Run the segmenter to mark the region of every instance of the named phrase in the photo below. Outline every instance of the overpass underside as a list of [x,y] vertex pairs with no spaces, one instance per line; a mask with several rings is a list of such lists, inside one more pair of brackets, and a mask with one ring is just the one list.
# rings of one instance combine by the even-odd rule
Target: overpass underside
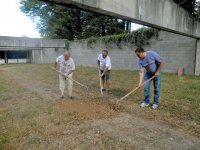
[[52,63],[55,59],[55,57],[63,53],[66,49],[65,44],[65,40],[61,40],[55,39],[54,40],[50,39],[43,39],[37,38],[39,39],[31,38],[27,38],[11,37],[7,37],[1,36],[0,39],[0,64],[17,63]]

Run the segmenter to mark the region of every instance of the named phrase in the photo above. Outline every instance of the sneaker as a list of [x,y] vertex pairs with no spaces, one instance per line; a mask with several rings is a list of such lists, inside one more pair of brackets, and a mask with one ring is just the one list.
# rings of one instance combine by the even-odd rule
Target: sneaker
[[153,104],[152,107],[152,109],[157,109],[158,108],[158,104]]
[[149,106],[150,105],[144,102],[139,106],[142,108]]

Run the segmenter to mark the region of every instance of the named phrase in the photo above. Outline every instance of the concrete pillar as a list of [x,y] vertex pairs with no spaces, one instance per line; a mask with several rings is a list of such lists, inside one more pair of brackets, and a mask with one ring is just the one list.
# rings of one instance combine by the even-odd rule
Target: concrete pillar
[[32,63],[35,63],[35,57],[34,50],[32,50]]
[[43,63],[43,50],[41,49],[40,53],[41,51],[40,57],[41,55],[41,63]]
[[8,63],[7,50],[6,52],[5,50],[5,64],[9,64]]
[[199,76],[200,74],[200,39],[198,39],[197,42],[196,56],[195,70],[195,75]]

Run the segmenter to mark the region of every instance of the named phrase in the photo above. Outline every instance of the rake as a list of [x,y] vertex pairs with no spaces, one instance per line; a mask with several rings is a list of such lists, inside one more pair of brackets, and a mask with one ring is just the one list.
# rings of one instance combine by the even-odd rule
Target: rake
[[[113,110],[116,110],[118,107],[120,102],[121,102],[129,96],[140,88],[141,87],[137,87],[131,91],[127,94],[116,101],[116,103],[113,107]],[[152,77],[144,82],[143,82],[141,86],[143,86],[147,83],[149,82],[157,76],[152,76]]]
[[81,85],[79,86],[84,87],[88,92],[88,86],[85,85],[69,77],[63,73],[53,68],[51,68],[63,76],[67,78],[72,81],[78,85]]
[[101,73],[99,69],[99,73],[100,85],[100,91],[102,95],[103,93],[103,92],[102,85],[103,87],[102,82]]

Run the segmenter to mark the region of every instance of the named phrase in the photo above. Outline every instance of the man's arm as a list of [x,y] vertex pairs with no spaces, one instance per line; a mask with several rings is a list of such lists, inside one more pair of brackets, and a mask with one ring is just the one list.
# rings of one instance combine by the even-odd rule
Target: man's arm
[[109,69],[109,67],[106,67],[101,75],[102,78]]
[[164,61],[161,61],[159,65],[155,74],[155,76],[159,76],[160,74],[160,72],[163,67],[165,63]]
[[109,56],[106,61],[106,66],[101,76],[104,76],[107,71],[109,71],[110,65],[111,67],[111,62]]
[[75,66],[74,60],[71,58],[72,71],[71,69],[68,73],[68,75],[69,75],[74,72],[76,67]]
[[74,72],[76,70],[72,70],[68,72],[67,76]]
[[144,76],[144,69],[141,69],[139,72],[139,80],[138,87],[142,87],[141,86],[143,82]]
[[99,70],[100,68],[100,62],[101,61],[97,60],[97,66]]
[[160,56],[161,55],[159,55],[155,52],[153,52],[153,56],[155,60],[155,61],[159,63],[158,67],[155,73],[155,76],[159,76],[160,74],[160,72],[163,67],[165,63],[164,62]]

